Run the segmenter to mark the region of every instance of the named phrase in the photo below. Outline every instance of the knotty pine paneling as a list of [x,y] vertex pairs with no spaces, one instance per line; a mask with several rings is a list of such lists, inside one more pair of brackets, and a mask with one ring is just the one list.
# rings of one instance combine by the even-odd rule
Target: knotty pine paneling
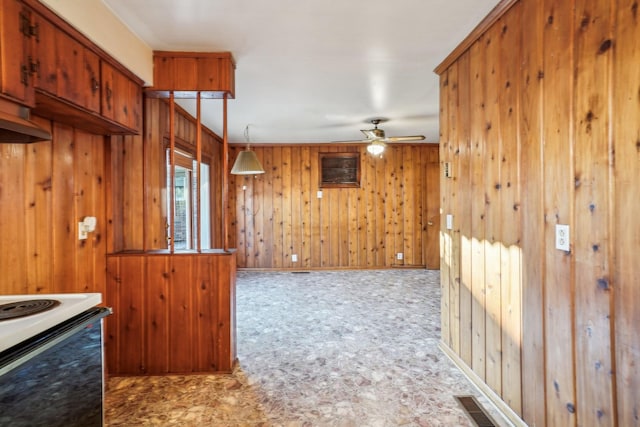
[[[4,294],[27,294],[77,292],[105,292],[104,266],[106,250],[106,241],[104,237],[107,225],[105,202],[104,159],[104,137],[90,134],[62,124],[36,118],[41,126],[50,130],[53,137],[52,141],[29,144],[0,144],[0,272],[0,292]],[[98,219],[96,231],[89,233],[87,240],[78,240],[77,223],[86,216],[94,216]]]
[[235,324],[235,252],[209,251],[205,253],[144,253],[107,255],[107,270],[106,303],[113,308],[113,314],[106,319],[106,370],[111,375],[156,375],[176,373],[231,372],[236,361]]
[[[238,249],[238,267],[267,269],[356,268],[386,268],[394,266],[425,266],[438,269],[437,234],[428,232],[429,228],[438,230],[439,182],[438,146],[426,144],[391,144],[381,158],[368,155],[364,146],[324,145],[253,146],[266,171],[265,174],[255,176],[231,176],[229,197],[230,245]],[[321,198],[316,198],[319,189],[318,160],[319,152],[361,152],[361,188],[323,188]],[[231,164],[242,147],[231,147]],[[403,252],[403,260],[395,259],[398,252]],[[291,262],[292,253],[298,256],[298,262]]]
[[[640,376],[636,366],[640,357],[639,312],[640,285],[633,265],[640,242],[640,226],[634,194],[640,194],[640,82],[640,18],[636,0],[542,0],[503,1],[498,7],[503,15],[487,17],[487,24],[436,70],[441,76],[441,160],[454,163],[454,179],[441,178],[442,215],[453,214],[454,230],[441,226],[443,247],[441,253],[442,287],[442,343],[513,418],[534,426],[571,426],[584,425],[639,426]],[[570,252],[555,249],[555,224],[570,225]]]

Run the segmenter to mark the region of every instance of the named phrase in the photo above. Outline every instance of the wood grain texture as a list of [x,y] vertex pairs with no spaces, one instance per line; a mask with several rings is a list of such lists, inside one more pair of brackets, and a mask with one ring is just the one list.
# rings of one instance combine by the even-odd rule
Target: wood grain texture
[[[470,336],[461,318],[458,338],[450,325],[442,339],[512,411],[529,425],[638,425],[638,375],[634,365],[640,357],[636,324],[638,291],[632,259],[640,241],[632,196],[636,191],[640,166],[638,154],[640,94],[638,63],[640,57],[638,1],[547,0],[502,2],[504,16],[491,16],[491,24],[441,71],[445,101],[456,93],[451,86],[452,73],[457,74],[459,103],[443,102],[441,147],[456,146],[462,163],[466,140],[470,140],[469,170],[452,189],[443,181],[443,209],[452,209],[453,217],[470,216],[470,223],[441,255],[442,272],[456,264],[450,254],[461,259],[460,310],[468,305],[463,289],[470,289]],[[570,226],[570,251],[555,248],[556,223]],[[449,285],[448,295],[443,292],[443,325],[459,314]],[[469,137],[453,119],[467,115]],[[458,199],[454,206],[447,205],[447,199]]]
[[[235,233],[230,240],[235,242],[238,252],[238,268],[312,269],[317,268],[380,268],[405,265],[422,266],[428,250],[431,264],[437,265],[437,253],[433,255],[433,243],[421,237],[429,217],[431,222],[438,207],[437,146],[392,144],[382,158],[372,158],[362,146],[294,145],[256,147],[256,152],[267,172],[256,176],[230,176],[230,223],[234,225]],[[359,188],[319,188],[319,153],[356,152],[360,152],[361,184]],[[423,158],[429,160],[431,151],[436,159],[426,163],[428,167],[437,170],[435,174],[425,174]],[[243,147],[231,146],[231,159]],[[403,260],[395,259],[398,252],[403,252]],[[322,198],[317,197],[318,190],[322,190]],[[294,253],[299,261],[291,261]]]
[[113,314],[107,318],[106,325],[108,332],[106,344],[107,371],[111,375],[126,375],[213,372],[230,372],[236,362],[235,327],[235,253],[225,253],[221,251],[216,253],[168,254],[152,254],[148,253],[111,255],[107,256],[107,304],[113,308]]
[[613,299],[613,331],[615,346],[611,349],[615,357],[615,379],[613,400],[616,404],[614,418],[620,426],[640,426],[640,372],[637,367],[640,356],[640,338],[638,332],[640,313],[637,306],[640,299],[640,283],[637,272],[638,259],[637,250],[640,245],[640,222],[638,218],[638,201],[635,195],[640,193],[640,69],[636,66],[640,60],[640,15],[638,0],[618,0],[612,15],[616,17],[615,24],[612,78],[608,81],[611,92],[612,151],[616,156],[612,175],[614,192],[611,201],[614,211],[610,224],[612,228],[607,243],[611,258],[613,293],[608,293]]
[[576,233],[572,251],[575,255],[575,300],[576,386],[577,418],[582,425],[614,426],[613,384],[610,374],[615,371],[612,363],[611,318],[611,288],[610,249],[608,243],[610,233],[609,214],[610,167],[613,163],[610,146],[609,89],[613,52],[611,48],[603,49],[603,44],[611,40],[611,3],[591,0],[577,1],[574,20],[576,57],[575,72],[575,118],[573,123],[575,136],[574,169],[575,195],[574,216],[575,230],[590,231]]
[[543,229],[539,226],[544,220],[542,197],[543,175],[542,153],[543,149],[542,130],[544,119],[541,106],[543,81],[542,39],[543,3],[528,1],[521,3],[521,22],[532,22],[533,37],[521,37],[522,65],[519,88],[520,111],[519,124],[519,135],[521,142],[521,166],[522,218],[526,218],[522,223],[522,256],[525,261],[522,266],[522,393],[523,397],[522,418],[531,425],[540,426],[545,425],[546,413],[544,376],[539,373],[545,371],[543,310],[544,302],[543,272],[544,266],[543,249],[545,245]]

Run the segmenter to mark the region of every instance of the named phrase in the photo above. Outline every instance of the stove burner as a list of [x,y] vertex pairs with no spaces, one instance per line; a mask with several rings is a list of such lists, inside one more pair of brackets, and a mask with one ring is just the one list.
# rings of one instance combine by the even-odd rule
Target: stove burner
[[61,301],[49,299],[36,299],[32,300],[26,300],[3,304],[0,305],[0,321],[13,319],[27,316],[43,312],[52,309],[60,304]]

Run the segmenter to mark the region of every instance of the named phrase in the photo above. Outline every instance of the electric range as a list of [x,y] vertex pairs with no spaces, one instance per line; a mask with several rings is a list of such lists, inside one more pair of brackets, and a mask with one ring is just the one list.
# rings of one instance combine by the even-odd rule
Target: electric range
[[[64,293],[62,294],[40,294],[18,295],[0,295],[0,306],[4,305],[5,309],[0,308],[0,353],[47,330],[52,328],[69,319],[86,311],[102,302],[102,295],[98,293]],[[3,313],[34,308],[39,305],[45,310],[32,314],[26,314],[19,317],[3,319]],[[45,302],[43,301],[54,301],[54,303]],[[27,301],[31,303],[21,304]]]

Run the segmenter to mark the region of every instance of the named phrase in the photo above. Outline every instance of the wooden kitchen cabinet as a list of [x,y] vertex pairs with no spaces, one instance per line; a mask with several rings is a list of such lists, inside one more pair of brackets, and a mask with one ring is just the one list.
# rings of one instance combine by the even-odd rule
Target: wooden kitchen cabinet
[[24,105],[30,106],[34,104],[34,83],[32,66],[34,66],[31,49],[31,41],[37,30],[31,23],[30,10],[17,0],[0,0],[0,94]]
[[34,41],[33,51],[36,62],[35,84],[39,92],[64,99],[73,104],[94,112],[100,112],[100,59],[98,55],[45,19],[35,13],[33,18],[39,29],[39,36]]
[[139,131],[142,126],[142,88],[128,77],[106,62],[102,60],[101,64],[102,88],[101,107],[102,115],[133,130]]
[[37,0],[0,0],[0,97],[32,109],[34,114],[98,134],[139,134],[142,128],[142,81],[74,28]]
[[146,90],[147,95],[155,97],[167,97],[171,90],[176,98],[195,98],[196,92],[200,92],[203,98],[222,98],[226,95],[231,100],[235,95],[235,62],[230,52],[180,52],[154,51],[154,86]]

